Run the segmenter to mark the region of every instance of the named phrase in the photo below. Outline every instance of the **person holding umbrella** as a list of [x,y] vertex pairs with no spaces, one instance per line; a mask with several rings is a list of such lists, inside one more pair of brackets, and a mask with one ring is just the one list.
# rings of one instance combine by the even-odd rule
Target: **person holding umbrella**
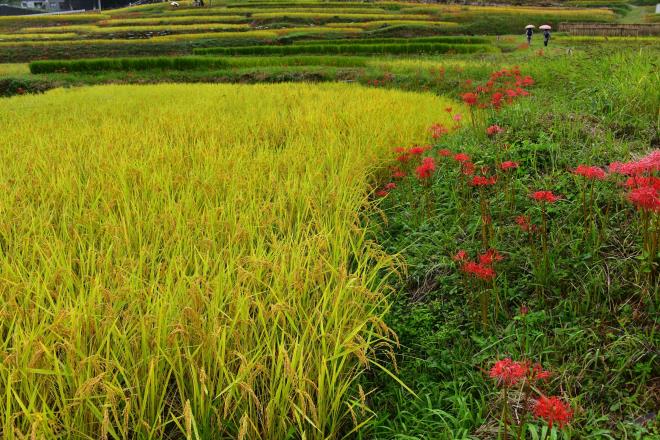
[[525,27],[526,31],[527,41],[528,41],[528,45],[531,45],[531,41],[533,33],[533,28],[534,30],[535,26],[530,24]]
[[544,46],[548,47],[548,43],[550,38],[550,34],[551,26],[547,25],[543,25],[539,27],[539,29],[543,30],[544,40]]

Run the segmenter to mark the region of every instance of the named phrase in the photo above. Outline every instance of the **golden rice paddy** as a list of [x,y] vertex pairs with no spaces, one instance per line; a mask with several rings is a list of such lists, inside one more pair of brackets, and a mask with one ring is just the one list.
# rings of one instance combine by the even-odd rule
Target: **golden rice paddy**
[[0,106],[0,214],[0,329],[5,336],[0,351],[1,428],[5,438],[154,438],[325,439],[345,435],[365,421],[363,392],[354,382],[373,360],[375,351],[385,349],[390,335],[380,318],[386,307],[382,277],[393,270],[393,261],[368,241],[358,213],[368,202],[371,177],[394,145],[427,140],[427,126],[446,117],[444,100],[433,95],[364,88],[347,84],[286,85],[195,85],[109,86],[51,91],[43,95],[6,98]]

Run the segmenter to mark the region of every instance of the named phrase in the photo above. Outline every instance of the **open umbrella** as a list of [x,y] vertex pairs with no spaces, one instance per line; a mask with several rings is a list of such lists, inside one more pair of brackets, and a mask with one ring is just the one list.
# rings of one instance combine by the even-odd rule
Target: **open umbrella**
[[539,29],[544,30],[550,30],[552,29],[550,25],[543,25],[539,27]]
[[531,25],[528,25],[524,28],[527,29],[531,29],[535,28],[535,26],[530,24]]

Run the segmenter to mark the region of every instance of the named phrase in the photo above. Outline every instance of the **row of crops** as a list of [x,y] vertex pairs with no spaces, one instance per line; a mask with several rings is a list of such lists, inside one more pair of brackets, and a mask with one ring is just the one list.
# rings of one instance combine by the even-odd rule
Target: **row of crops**
[[[194,49],[245,47],[267,44],[285,44],[301,40],[374,39],[447,35],[500,34],[519,33],[526,24],[597,21],[604,22],[615,20],[616,16],[610,9],[433,5],[390,2],[362,3],[310,2],[226,4],[202,8],[189,6],[184,3],[181,8],[172,8],[168,3],[140,6],[101,13],[58,16],[0,17],[0,62],[23,62],[37,59],[138,56],[157,55],[191,55]],[[324,48],[316,51],[296,49],[265,49],[275,54],[298,53],[368,53],[361,49],[348,50]],[[377,53],[407,53],[412,48],[390,47]],[[432,50],[436,53],[449,50],[437,47]],[[232,53],[233,49],[217,53]]]

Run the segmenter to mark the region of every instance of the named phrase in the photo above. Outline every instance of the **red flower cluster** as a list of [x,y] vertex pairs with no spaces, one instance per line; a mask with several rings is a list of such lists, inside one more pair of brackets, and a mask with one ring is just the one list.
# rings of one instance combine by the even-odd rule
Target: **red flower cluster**
[[511,169],[515,169],[519,167],[519,163],[517,162],[510,161],[506,161],[501,163],[500,168],[504,171],[510,170]]
[[537,226],[533,224],[530,223],[530,217],[528,216],[521,215],[516,217],[515,216],[515,221],[522,231],[527,232],[536,232],[537,228]]
[[551,192],[553,191],[537,191],[533,193],[532,193],[531,197],[535,200],[539,202],[542,202],[553,203],[559,200],[561,197],[556,195]]
[[442,149],[438,151],[438,155],[442,157],[448,157],[452,154],[450,150],[446,149]]
[[495,124],[488,127],[486,130],[487,135],[491,137],[503,132],[503,130],[500,126]]
[[580,165],[573,171],[575,175],[579,175],[591,180],[603,180],[606,178],[606,174],[604,170],[599,167],[595,166]]
[[496,380],[498,384],[507,387],[511,386],[526,378],[529,370],[527,363],[512,361],[509,357],[496,362],[491,369],[489,373],[490,377]]
[[496,263],[503,260],[504,258],[500,253],[493,249],[490,249],[477,257],[477,261],[469,261],[467,253],[465,250],[459,250],[457,254],[453,257],[454,261],[462,263],[460,268],[463,272],[476,278],[488,281],[495,278],[496,273],[492,266]]
[[658,189],[651,186],[645,186],[633,189],[628,195],[628,199],[639,209],[651,212],[660,212],[660,192]]
[[609,167],[610,172],[630,176],[640,176],[644,174],[650,174],[654,172],[660,171],[660,150],[654,150],[654,151],[638,160],[625,163],[617,162],[611,163]]
[[626,180],[625,185],[628,189],[632,189],[644,187],[652,187],[660,192],[660,177],[648,176],[650,177],[638,176],[633,176],[635,177],[630,177]]
[[543,369],[542,365],[536,362],[529,372],[529,379],[532,381],[545,380],[551,377],[552,373]]
[[465,162],[470,161],[470,158],[467,154],[463,153],[458,153],[454,155],[454,159],[457,161],[461,162]]
[[630,176],[624,184],[630,189],[627,199],[639,209],[651,212],[660,212],[660,178],[652,175],[660,170],[660,150],[655,150],[638,160],[625,163],[615,162],[610,165],[610,171],[614,173]]
[[461,170],[462,174],[466,176],[470,176],[474,174],[475,172],[475,165],[471,162],[468,160],[469,161],[465,161],[461,162]]
[[410,155],[420,155],[422,154],[431,148],[430,146],[415,146],[411,148],[410,149],[408,152]]
[[573,412],[569,405],[561,401],[562,400],[555,396],[551,397],[542,396],[533,403],[533,412],[535,416],[544,420],[547,422],[550,428],[556,423],[561,429],[570,421],[573,415]]
[[454,261],[457,261],[462,262],[467,260],[467,252],[464,250],[459,250],[455,256],[453,258]]
[[396,179],[400,179],[406,176],[406,173],[398,168],[396,168],[396,167],[392,169],[392,178]]
[[478,96],[474,93],[469,92],[462,95],[462,99],[464,103],[470,106],[472,106],[476,104],[478,100]]
[[415,169],[418,178],[421,180],[430,178],[436,168],[434,159],[431,157],[426,157],[422,160],[422,164]]
[[477,278],[487,281],[494,279],[496,274],[493,268],[474,262],[465,262],[461,268],[462,271]]
[[486,177],[484,176],[473,176],[473,177],[470,183],[473,186],[491,186],[496,184],[497,180],[497,176]]
[[376,192],[376,196],[380,197],[384,197],[388,195],[390,191],[396,188],[397,184],[393,182],[389,182],[391,183],[388,183],[381,189]]
[[527,380],[531,382],[548,379],[551,375],[551,371],[545,371],[540,363],[535,364],[530,368],[530,361],[513,361],[509,358],[495,362],[489,373],[489,377],[496,379],[499,385],[507,386],[511,386],[523,380]]
[[[529,76],[522,76],[518,66],[508,70],[504,69],[492,73],[490,78],[485,84],[475,86],[474,92],[463,93],[462,98],[465,103],[470,106],[476,106],[483,108],[491,107],[497,110],[501,108],[503,104],[510,104],[518,97],[528,96],[529,92],[523,88],[534,85],[534,80]],[[470,87],[472,84],[471,80],[465,82],[466,87]]]
[[490,249],[478,257],[479,263],[485,266],[492,266],[496,262],[502,261],[504,258],[496,249]]

